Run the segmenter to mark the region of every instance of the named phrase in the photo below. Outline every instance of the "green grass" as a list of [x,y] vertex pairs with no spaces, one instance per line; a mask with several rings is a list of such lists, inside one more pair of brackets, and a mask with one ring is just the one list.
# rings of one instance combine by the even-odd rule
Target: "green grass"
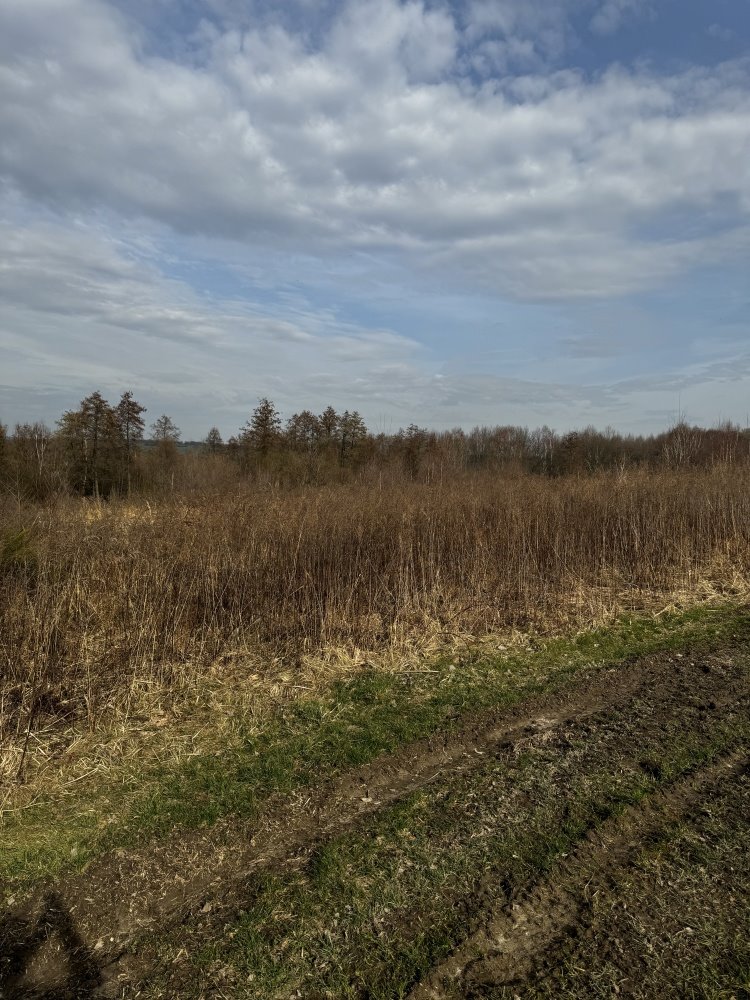
[[[6,815],[3,825],[0,876],[10,886],[23,886],[81,865],[107,849],[137,845],[166,835],[175,828],[189,829],[213,824],[227,814],[251,819],[271,795],[304,787],[398,749],[402,745],[452,727],[461,714],[517,703],[533,694],[566,686],[579,674],[653,652],[691,647],[709,649],[736,644],[750,638],[750,615],[747,608],[727,605],[659,616],[624,618],[613,628],[537,644],[537,648],[496,656],[470,651],[458,658],[444,658],[430,665],[433,672],[392,674],[369,671],[330,686],[323,694],[287,705],[259,725],[248,719],[237,719],[237,737],[217,754],[206,754],[169,766],[136,763],[118,772],[116,785],[104,771],[55,800],[43,798],[25,811]],[[103,827],[101,819],[109,814],[114,821]]]
[[[560,773],[550,774],[560,750],[539,747],[514,760],[490,760],[476,772],[447,786],[419,791],[369,820],[367,829],[342,835],[322,845],[304,870],[263,873],[255,878],[241,914],[229,933],[195,948],[184,926],[172,939],[148,943],[161,949],[166,967],[183,946],[193,955],[187,972],[178,982],[156,979],[149,988],[149,996],[200,996],[209,983],[221,982],[226,996],[265,999],[297,996],[381,1000],[403,997],[431,966],[446,956],[471,931],[476,890],[488,883],[496,897],[499,884],[519,889],[536,882],[591,829],[645,798],[660,786],[740,745],[750,736],[750,721],[717,726],[710,734],[685,729],[684,720],[675,717],[661,732],[640,736],[638,751],[658,764],[658,777],[635,766],[624,770],[594,747],[587,762],[599,765],[589,772],[574,751]],[[503,811],[504,790],[523,789],[530,795],[529,805],[514,805],[510,816]]]

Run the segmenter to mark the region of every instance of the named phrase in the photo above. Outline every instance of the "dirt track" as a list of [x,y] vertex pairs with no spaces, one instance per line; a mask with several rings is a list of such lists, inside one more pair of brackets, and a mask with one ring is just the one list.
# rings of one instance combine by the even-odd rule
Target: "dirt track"
[[[715,765],[691,775],[646,803],[604,824],[570,857],[557,866],[553,875],[519,898],[485,908],[481,929],[474,933],[410,993],[409,1000],[446,1000],[451,997],[479,996],[508,986],[515,993],[557,969],[564,954],[584,932],[594,926],[592,900],[595,896],[601,910],[604,897],[613,905],[618,876],[633,865],[646,844],[657,839],[666,827],[679,823],[694,823],[709,801],[728,796],[735,798],[738,817],[750,815],[750,786],[747,754],[743,751],[728,756]],[[626,993],[621,982],[618,993]]]
[[[164,930],[200,921],[202,938],[218,933],[242,907],[256,871],[304,866],[319,844],[347,829],[366,828],[373,815],[420,788],[445,788],[460,798],[462,783],[476,770],[494,768],[492,822],[540,809],[542,793],[564,809],[604,761],[615,774],[654,768],[647,747],[655,746],[671,724],[706,736],[747,713],[750,688],[747,669],[729,653],[702,657],[660,655],[581,677],[565,692],[532,699],[513,709],[470,717],[444,737],[434,737],[287,801],[273,801],[256,825],[223,822],[211,831],[186,835],[130,855],[105,857],[91,865],[86,873],[49,888],[0,923],[0,997],[135,996],[134,983],[151,978],[148,949],[133,956],[133,942],[145,929]],[[713,799],[736,799],[733,823],[748,823],[746,757],[736,753],[682,779],[598,828],[545,880],[537,885],[479,886],[476,900],[467,900],[466,940],[411,993],[413,1000],[453,996],[514,995],[521,984],[531,984],[554,968],[571,941],[593,928],[591,894],[616,893],[617,874],[630,869],[641,847],[678,820],[690,824]],[[532,747],[544,750],[548,791],[515,787],[507,764]],[[177,978],[171,995],[181,995]]]

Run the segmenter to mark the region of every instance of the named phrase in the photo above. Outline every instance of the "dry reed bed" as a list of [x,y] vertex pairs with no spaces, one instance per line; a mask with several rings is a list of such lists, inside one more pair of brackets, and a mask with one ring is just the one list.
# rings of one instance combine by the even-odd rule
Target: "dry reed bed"
[[36,714],[94,712],[144,677],[166,685],[186,671],[201,671],[222,656],[242,651],[289,660],[330,647],[373,651],[458,631],[478,635],[513,628],[552,628],[589,621],[600,610],[644,606],[648,599],[697,588],[706,579],[715,588],[745,587],[750,574],[750,471],[746,468],[718,468],[705,472],[667,472],[556,479],[474,477],[437,487],[408,482],[381,490],[354,485],[282,493],[252,488],[230,494],[97,504],[68,500],[43,508],[1,510],[3,532],[28,528],[24,552],[0,574],[0,714],[15,730]]

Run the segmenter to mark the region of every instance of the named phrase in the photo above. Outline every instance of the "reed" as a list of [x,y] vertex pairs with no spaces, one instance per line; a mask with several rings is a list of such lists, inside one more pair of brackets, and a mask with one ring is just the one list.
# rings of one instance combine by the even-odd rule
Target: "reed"
[[691,599],[746,588],[750,567],[750,475],[747,466],[718,466],[704,470],[664,470],[563,477],[468,475],[437,485],[389,478],[386,485],[363,482],[281,491],[252,485],[147,500],[98,502],[68,498],[35,507],[6,503],[0,510],[0,717],[16,730],[51,714],[95,717],[101,707],[125,697],[133,683],[144,678],[167,686],[228,656],[280,657],[293,668],[301,657],[334,648],[355,652],[446,643],[456,634],[479,636],[511,629],[538,630],[590,624],[603,616],[688,594]]

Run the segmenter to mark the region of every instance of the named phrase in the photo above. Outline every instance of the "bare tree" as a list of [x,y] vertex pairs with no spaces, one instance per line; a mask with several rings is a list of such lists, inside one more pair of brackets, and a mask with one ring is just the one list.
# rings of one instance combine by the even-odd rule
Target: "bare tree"
[[218,428],[214,426],[210,429],[203,442],[206,450],[211,454],[217,454],[223,449],[223,440],[220,432]]
[[53,461],[54,447],[54,438],[51,430],[43,422],[16,424],[12,437],[7,441],[7,483],[19,498],[26,497],[42,500],[64,484],[57,464]]
[[321,434],[324,440],[332,440],[337,439],[340,419],[334,408],[329,405],[323,412],[319,419]]
[[663,449],[663,454],[667,464],[677,469],[691,464],[698,453],[700,433],[698,428],[692,428],[684,419],[680,419],[670,430],[667,434]]
[[3,479],[7,469],[8,459],[8,454],[7,431],[5,425],[0,422],[0,480]]
[[180,438],[181,431],[168,415],[163,414],[151,425],[152,439],[159,442],[163,442],[168,441],[176,444]]
[[314,452],[319,442],[322,431],[320,419],[309,410],[304,410],[300,413],[294,414],[288,421],[286,427],[286,437],[288,445],[294,450],[309,453]]

